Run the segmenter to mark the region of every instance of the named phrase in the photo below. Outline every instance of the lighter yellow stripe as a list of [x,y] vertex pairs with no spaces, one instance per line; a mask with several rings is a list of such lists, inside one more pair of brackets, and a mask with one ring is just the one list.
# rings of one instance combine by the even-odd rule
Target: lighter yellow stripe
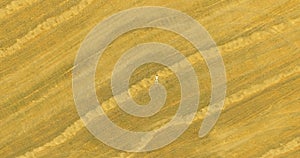
[[[78,5],[71,7],[71,9],[65,12],[58,16],[49,18],[44,22],[40,24],[34,29],[27,33],[26,35],[19,39],[17,39],[17,42],[11,46],[7,48],[1,48],[0,53],[0,58],[11,55],[20,50],[23,45],[27,42],[31,40],[40,34],[44,31],[49,30],[55,27],[63,22],[68,20],[77,15],[90,4],[91,4],[93,0],[82,0]],[[270,27],[269,29],[265,31],[261,31],[253,32],[250,36],[238,38],[223,45],[219,47],[221,47],[223,51],[228,52],[236,50],[250,45],[254,43],[268,38],[272,34],[280,33],[282,32],[289,27],[289,24],[291,24],[295,25],[295,23],[293,23],[299,19],[295,19],[297,20],[290,20],[289,23],[285,23],[278,24]],[[276,32],[273,31],[276,30]]]
[[16,0],[14,1],[13,1],[4,8],[2,9],[0,9],[0,19],[5,18],[5,16],[12,14],[17,11],[19,10],[27,7],[30,6],[40,0]]
[[55,17],[48,18],[47,20],[40,24],[35,28],[27,33],[26,35],[19,39],[17,39],[17,42],[4,50],[0,50],[0,58],[14,54],[16,52],[21,49],[22,46],[27,42],[33,39],[45,31],[49,30],[70,19],[77,15],[83,10],[90,4],[91,4],[93,0],[81,0],[78,5],[72,7],[68,10],[64,12],[60,15]]
[[75,136],[77,132],[83,128],[84,126],[83,122],[81,120],[77,120],[62,133],[58,136],[56,137],[51,141],[47,143],[40,147],[36,148],[30,152],[28,152],[21,156],[18,157],[21,158],[31,158],[36,157],[36,153],[37,153],[44,150],[49,147],[53,147],[61,144]]
[[290,141],[286,144],[285,144],[278,148],[274,149],[272,149],[270,150],[260,157],[261,158],[267,158],[274,157],[278,155],[286,153],[295,149],[300,146],[300,137],[298,137]]
[[[249,88],[238,92],[228,97],[225,102],[225,107],[228,107],[229,104],[231,104],[242,101],[242,100],[269,87],[276,84],[285,79],[291,76],[296,73],[296,74],[300,72],[300,68],[298,65],[297,67],[291,70],[292,71],[285,72],[264,81],[263,83],[252,86]],[[40,147],[36,148],[29,152],[19,157],[35,157],[36,154],[41,151],[46,149],[48,147],[53,147],[61,144],[74,137],[78,131],[82,129],[84,126],[83,122],[79,119],[69,126],[66,130],[51,141]],[[110,100],[104,102],[102,106],[102,108],[106,110],[110,110],[116,107],[116,103],[114,102],[112,98],[108,99]],[[198,113],[195,120],[200,120],[204,118],[207,114],[207,107],[205,107],[200,111],[202,112]],[[139,84],[139,85],[143,83],[153,84],[152,83],[147,81],[152,80],[153,76],[150,78],[144,79],[144,80],[137,84]],[[86,117],[89,118],[89,114],[92,112],[86,113]],[[141,89],[136,87],[138,91],[139,89]],[[159,123],[155,124],[159,126]],[[164,121],[166,120],[161,120]]]

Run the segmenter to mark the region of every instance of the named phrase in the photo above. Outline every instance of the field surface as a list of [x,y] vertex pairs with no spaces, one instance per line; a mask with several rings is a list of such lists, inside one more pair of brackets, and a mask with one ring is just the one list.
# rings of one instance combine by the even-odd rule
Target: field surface
[[[0,157],[58,157],[143,157],[147,158],[162,157],[262,157],[288,157],[293,158],[300,157],[300,19],[300,0],[181,0],[150,0],[146,1],[136,0],[129,1],[115,0],[0,0]],[[94,137],[87,129],[77,113],[72,91],[72,73],[76,56],[81,44],[89,32],[100,22],[114,14],[123,10],[143,6],[157,6],[175,9],[187,14],[203,25],[216,43],[223,58],[226,70],[227,87],[225,104],[219,119],[210,133],[203,138],[198,138],[198,131],[207,111],[211,93],[211,81],[208,68],[203,58],[192,44],[180,35],[173,32],[155,28],[136,29],[126,33],[114,40],[107,48],[98,63],[95,78],[95,86],[98,99],[109,118],[120,127],[134,131],[150,131],[166,124],[175,114],[180,102],[180,84],[174,73],[166,66],[154,63],[145,64],[134,71],[129,82],[129,92],[138,104],[147,104],[150,100],[148,91],[154,80],[155,74],[160,75],[160,83],[164,85],[167,91],[166,105],[155,115],[145,118],[132,117],[119,108],[114,99],[111,88],[111,77],[113,68],[120,57],[129,49],[139,44],[150,42],[160,42],[170,45],[180,51],[192,65],[197,75],[200,89],[200,101],[197,113],[188,129],[176,140],[163,148],[149,152],[133,153],[117,150],[106,145]]]

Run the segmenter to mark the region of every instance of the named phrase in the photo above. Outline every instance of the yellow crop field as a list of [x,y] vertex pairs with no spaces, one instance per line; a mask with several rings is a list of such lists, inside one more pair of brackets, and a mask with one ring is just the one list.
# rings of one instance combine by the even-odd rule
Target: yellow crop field
[[[267,158],[272,157],[300,157],[300,6],[300,0],[159,0],[0,0],[0,157],[49,157],[53,158],[70,157],[144,157],[148,158],[165,157],[210,157],[214,158],[249,157]],[[194,69],[200,91],[198,108],[189,126],[177,139],[163,147],[155,150],[142,152],[129,152],[116,149],[97,139],[88,129],[79,115],[74,100],[73,82],[76,56],[89,32],[99,23],[121,11],[148,6],[173,9],[181,12],[194,19],[205,28],[215,42],[224,62],[226,77],[226,96],[220,116],[211,131],[201,139],[198,135],[201,124],[208,114],[212,90],[212,81],[209,68],[204,58],[190,41],[175,32],[153,27],[134,29],[116,38],[107,46],[97,64],[94,85],[98,101],[108,118],[119,127],[132,131],[150,131],[158,129],[167,124],[178,111],[182,95],[180,81],[170,67],[154,62],[144,64],[136,69],[130,76],[128,91],[137,104],[145,105],[150,102],[149,90],[158,74],[160,84],[165,87],[167,96],[165,104],[155,115],[148,117],[136,117],[127,113],[119,107],[112,89],[112,72],[119,59],[129,50],[138,45],[151,42],[163,43],[171,46],[180,52]],[[118,26],[118,22],[128,22],[129,27],[136,18],[116,19],[118,20],[106,27],[109,31]],[[121,141],[120,135],[112,138],[116,142]],[[136,60],[130,58],[126,61],[133,64]],[[151,13],[140,16],[151,17]]]

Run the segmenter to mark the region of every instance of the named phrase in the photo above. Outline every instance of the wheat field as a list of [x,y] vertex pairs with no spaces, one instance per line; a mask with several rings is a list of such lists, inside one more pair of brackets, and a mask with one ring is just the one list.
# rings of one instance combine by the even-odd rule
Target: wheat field
[[[93,0],[0,0],[0,7],[0,125],[0,157],[110,157],[242,157],[300,157],[300,24],[300,1],[296,0],[194,0],[190,1],[178,0],[151,0],[147,1],[137,0],[128,1],[116,0],[111,1]],[[180,101],[180,86],[175,74],[166,66],[154,63],[145,64],[134,71],[130,79],[130,91],[133,98],[138,104],[146,104],[150,99],[148,92],[156,73],[160,75],[160,82],[166,87],[168,96],[165,105],[160,112],[150,118],[138,118],[127,114],[119,108],[114,99],[111,89],[111,74],[115,64],[124,52],[138,44],[149,42],[159,42],[171,45],[182,53],[193,66],[197,75],[201,91],[198,111],[191,125],[178,139],[163,148],[147,152],[136,153],[117,150],[104,144],[93,136],[85,127],[76,110],[72,92],[72,73],[76,56],[81,44],[87,35],[97,24],[115,13],[127,9],[142,6],[158,6],[176,9],[189,15],[203,25],[215,41],[223,58],[226,70],[227,88],[225,104],[220,117],[211,132],[202,139],[197,136],[202,121],[206,114],[211,92],[211,82],[208,69],[202,57],[191,43],[176,33],[155,28],[137,29],[124,34],[113,41],[105,51],[97,66],[95,85],[98,99],[109,118],[120,127],[135,131],[148,131],[159,128],[168,122],[176,112]]]

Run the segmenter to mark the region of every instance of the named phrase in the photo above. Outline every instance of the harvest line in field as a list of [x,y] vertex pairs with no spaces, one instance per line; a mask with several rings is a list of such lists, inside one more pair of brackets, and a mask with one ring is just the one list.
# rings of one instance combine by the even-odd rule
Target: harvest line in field
[[[229,107],[229,106],[238,102],[240,102],[244,99],[254,95],[273,85],[278,84],[282,81],[287,79],[295,74],[299,73],[300,72],[300,68],[298,65],[296,68],[291,70],[287,72],[284,72],[269,79],[266,79],[263,83],[251,86],[250,88],[239,91],[226,98],[225,103],[225,109]],[[31,151],[24,154],[24,155],[20,156],[20,158],[31,157],[45,149],[49,147],[53,147],[61,144],[71,139],[76,135],[78,131],[85,127],[84,123],[79,119],[80,120],[77,120],[72,124],[68,127],[60,134],[52,140],[42,146],[36,148]],[[114,101],[113,103],[113,98],[110,98],[110,99],[104,102],[102,108],[104,108],[107,112],[117,107],[116,103]],[[207,106],[200,110],[200,113],[198,112],[194,121],[201,120],[207,115]],[[279,153],[287,152],[287,149],[291,150],[300,145],[300,143],[296,143],[296,146],[293,140],[293,143],[288,143],[293,145],[288,145],[283,151],[282,148],[276,149],[282,151]],[[160,124],[165,122],[167,120],[161,120],[161,122],[157,122],[157,124],[153,126],[150,126],[150,130],[151,129]],[[271,154],[271,155],[275,156],[273,150],[272,150],[264,155],[268,155],[267,156]],[[87,118],[90,116],[94,116],[90,114],[95,112],[94,111],[90,111],[90,112],[86,114]],[[148,84],[153,84],[152,82],[148,82]],[[152,80],[149,77],[148,80]],[[255,88],[259,88],[256,91]],[[296,142],[300,140],[294,139],[296,140]]]
[[81,12],[89,5],[94,1],[92,0],[81,0],[78,5],[72,7],[68,10],[62,13],[61,15],[49,18],[45,21],[37,26],[37,27],[27,33],[26,35],[19,39],[17,39],[17,42],[12,45],[4,50],[0,50],[0,58],[2,58],[11,55],[15,53],[22,48],[23,45],[36,37],[41,34],[45,31],[55,27],[68,20],[69,20],[77,15]]

